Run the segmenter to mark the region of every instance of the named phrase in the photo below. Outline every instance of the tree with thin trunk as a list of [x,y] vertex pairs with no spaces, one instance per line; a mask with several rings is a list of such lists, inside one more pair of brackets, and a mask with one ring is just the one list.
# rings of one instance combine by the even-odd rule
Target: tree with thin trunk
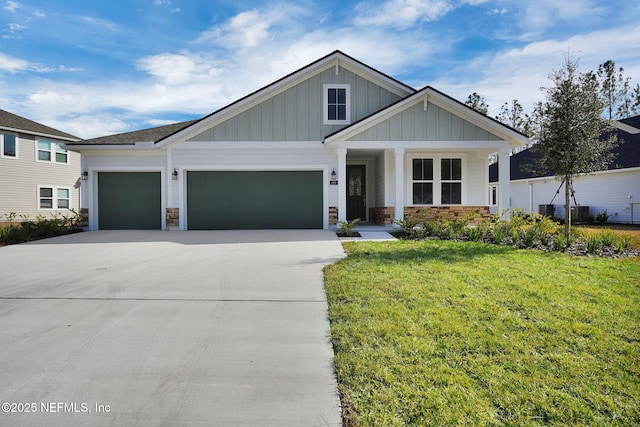
[[581,73],[578,68],[578,61],[567,55],[562,69],[552,72],[549,78],[553,83],[550,87],[541,89],[545,92],[545,101],[538,105],[536,113],[540,120],[536,136],[537,142],[531,149],[538,154],[539,162],[533,167],[539,171],[553,174],[560,180],[564,181],[565,195],[565,234],[568,239],[571,232],[571,198],[573,194],[573,182],[576,177],[604,169],[615,158],[611,151],[618,144],[612,121],[601,118],[606,103],[600,95],[598,81],[594,73]]
[[[500,107],[500,112],[496,117],[497,120],[506,125],[527,135],[531,135],[533,128],[532,118],[527,114],[524,113],[524,109],[517,99],[513,99],[511,103],[506,102]],[[514,154],[524,150],[529,147],[526,145],[517,148],[513,150]]]
[[616,69],[615,61],[611,60],[607,61],[599,65],[597,75],[600,81],[600,93],[605,103],[606,111],[609,120],[616,118],[619,113],[619,109],[628,97],[629,83],[629,78],[625,79],[623,66]]
[[469,95],[467,101],[464,102],[468,106],[485,115],[487,115],[489,107],[482,96],[475,92]]
[[631,116],[635,115],[636,114],[640,114],[640,84],[637,84],[633,91],[631,98],[632,102],[631,111]]

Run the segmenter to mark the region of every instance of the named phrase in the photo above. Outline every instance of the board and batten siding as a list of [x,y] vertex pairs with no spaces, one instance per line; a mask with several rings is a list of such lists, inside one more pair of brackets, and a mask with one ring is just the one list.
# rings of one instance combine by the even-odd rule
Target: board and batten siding
[[38,214],[47,217],[56,213],[67,216],[70,212],[66,209],[39,209],[38,186],[62,188],[68,188],[70,192],[70,207],[78,211],[80,192],[77,186],[81,171],[80,167],[81,162],[79,153],[68,151],[68,164],[42,162],[36,161],[36,136],[20,133],[17,138],[18,150],[18,159],[0,157],[0,221],[6,220],[5,215],[14,212],[18,215],[28,216],[33,221]]
[[320,141],[326,136],[345,126],[323,125],[323,88],[325,84],[349,84],[351,95],[351,121],[355,122],[400,100],[399,96],[341,67],[338,74],[334,73],[336,68],[332,67],[282,92],[190,139],[190,141]]
[[459,117],[444,109],[432,104],[429,105],[427,111],[424,110],[423,102],[420,102],[406,109],[374,126],[349,138],[350,141],[474,141],[485,141],[502,140],[499,137]]
[[[633,223],[640,223],[640,168],[633,168],[599,172],[592,175],[581,176],[574,181],[575,198],[580,205],[589,207],[590,214],[595,216],[606,210],[609,215],[609,222],[631,223],[632,205],[633,202]],[[553,177],[525,180],[511,181],[511,209],[519,208],[528,212],[531,206],[534,212],[538,212],[538,206],[542,204],[550,204],[560,186],[560,182]],[[555,207],[555,216],[561,218],[565,215],[564,202],[564,185],[553,201]],[[572,199],[571,204],[575,204]]]

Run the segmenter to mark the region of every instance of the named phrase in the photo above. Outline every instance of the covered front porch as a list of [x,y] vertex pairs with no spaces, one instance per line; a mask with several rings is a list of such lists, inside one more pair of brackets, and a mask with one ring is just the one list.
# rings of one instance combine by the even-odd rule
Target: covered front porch
[[[419,214],[453,216],[463,216],[473,213],[478,221],[489,217],[488,155],[496,152],[496,140],[491,145],[483,148],[475,146],[471,150],[467,142],[465,147],[452,148],[450,143],[438,149],[426,148],[424,143],[420,146],[355,148],[337,147],[338,166],[336,170],[338,197],[337,206],[330,211],[330,224],[334,225],[339,221],[351,221],[359,217],[362,225],[381,226],[385,229],[392,228],[394,221]],[[499,193],[502,197],[497,201],[501,211],[509,207],[509,191]],[[505,143],[499,153],[500,157],[506,159],[508,173],[509,147]],[[508,175],[502,174],[500,178],[508,189]]]

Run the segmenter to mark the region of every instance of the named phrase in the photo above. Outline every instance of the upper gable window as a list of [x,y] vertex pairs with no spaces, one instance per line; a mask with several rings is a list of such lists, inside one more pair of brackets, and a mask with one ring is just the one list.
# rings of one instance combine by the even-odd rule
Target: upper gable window
[[0,157],[9,158],[18,158],[18,149],[17,138],[15,134],[9,133],[0,133]]
[[351,123],[350,112],[350,85],[346,84],[324,84],[324,124],[334,125],[349,124]]
[[68,164],[68,153],[61,143],[42,138],[37,138],[37,160],[47,162]]

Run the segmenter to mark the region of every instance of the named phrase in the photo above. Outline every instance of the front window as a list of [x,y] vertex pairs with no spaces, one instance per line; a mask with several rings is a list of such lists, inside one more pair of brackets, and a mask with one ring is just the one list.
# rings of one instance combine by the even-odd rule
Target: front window
[[0,153],[1,157],[12,158],[17,158],[18,154],[17,149],[17,138],[15,134],[9,133],[0,133]]
[[42,138],[37,139],[37,157],[38,161],[57,163],[61,163],[68,164],[68,151],[64,148],[62,143],[57,142]]
[[350,124],[350,85],[324,85],[324,124]]
[[412,159],[412,199],[414,205],[458,205],[462,204],[462,187],[463,171],[461,158],[437,158],[416,158]]
[[47,187],[43,186],[38,188],[39,201],[38,205],[40,209],[70,209],[70,188],[65,188]]
[[413,204],[421,205],[422,204],[433,204],[433,159],[413,159]]
[[462,204],[462,159],[445,158],[447,159],[441,159],[441,180],[442,204]]

